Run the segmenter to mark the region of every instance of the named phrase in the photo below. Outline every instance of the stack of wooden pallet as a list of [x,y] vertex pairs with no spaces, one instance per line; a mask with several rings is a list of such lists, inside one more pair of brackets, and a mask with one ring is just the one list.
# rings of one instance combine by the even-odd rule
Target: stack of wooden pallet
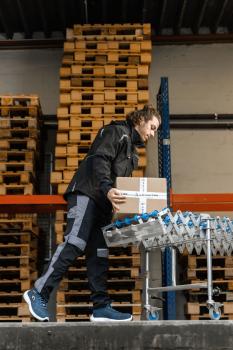
[[[34,95],[30,96],[21,95],[17,96],[0,96],[0,195],[22,194],[23,195],[36,193],[35,168],[35,162],[38,154],[41,111],[38,97]],[[22,301],[22,296],[23,292],[31,287],[33,282],[37,276],[36,269],[38,237],[37,214],[0,214],[0,280],[0,321],[30,321],[28,309]]]
[[38,231],[37,220],[36,216],[23,215],[17,214],[13,218],[8,215],[0,216],[0,322],[7,321],[29,321],[30,317],[28,309],[22,299],[23,292],[31,287],[33,282],[37,276],[37,268],[36,263],[37,259]]
[[38,97],[34,95],[30,96],[7,96],[0,96],[0,194],[33,194],[35,190],[35,163],[38,153],[39,131],[39,126],[41,113],[39,101]]
[[[59,194],[64,192],[75,170],[85,156],[99,129],[113,120],[122,120],[130,112],[141,107],[149,101],[148,82],[148,75],[151,56],[150,25],[130,24],[123,25],[75,25],[73,29],[68,31],[67,40],[64,45],[64,55],[60,72],[60,106],[57,111],[58,121],[57,143],[55,151],[55,170],[52,174],[51,183],[56,186]],[[140,150],[139,169],[133,176],[143,176],[146,165],[145,150]]]
[[[64,45],[64,55],[60,72],[60,105],[57,112],[58,122],[57,143],[55,151],[55,170],[52,174],[51,181],[59,194],[63,194],[76,169],[87,153],[99,129],[113,120],[124,120],[127,114],[133,110],[142,108],[149,101],[148,82],[148,75],[151,56],[150,25],[133,24],[111,25],[74,25],[73,29],[67,31],[67,40]],[[124,249],[115,249],[110,251],[109,292],[119,310],[132,312],[135,318],[139,318],[141,313],[141,282],[139,277],[140,269],[140,254],[137,248],[128,247]],[[70,268],[58,291],[57,312],[58,321],[87,320],[91,311],[88,286],[86,274],[85,259],[79,259],[74,267]],[[65,228],[65,212],[57,212],[56,224],[57,243],[62,242]],[[146,165],[145,150],[140,150],[139,169],[133,176],[143,176]]]
[[[223,304],[221,319],[233,320],[233,256],[223,256],[217,255],[212,258],[213,269],[212,267],[213,281],[213,289],[220,289],[218,294],[213,297],[214,300]],[[208,309],[206,306],[206,302],[208,299],[206,288],[201,290],[192,290],[187,293],[186,316],[192,320],[198,320],[209,319]],[[206,255],[202,255],[198,256],[194,255],[190,255],[186,258],[188,267],[186,275],[188,282],[195,283],[207,281],[207,264]]]

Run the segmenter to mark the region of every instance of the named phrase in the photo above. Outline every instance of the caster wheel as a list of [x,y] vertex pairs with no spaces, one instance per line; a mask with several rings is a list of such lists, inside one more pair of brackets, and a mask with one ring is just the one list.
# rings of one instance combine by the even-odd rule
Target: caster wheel
[[214,309],[215,308],[210,308],[209,311],[210,318],[213,320],[219,320],[221,317],[221,310],[220,308]]
[[153,312],[149,311],[148,310],[146,317],[147,315],[147,320],[152,321],[160,320],[159,319],[159,313],[156,311]]

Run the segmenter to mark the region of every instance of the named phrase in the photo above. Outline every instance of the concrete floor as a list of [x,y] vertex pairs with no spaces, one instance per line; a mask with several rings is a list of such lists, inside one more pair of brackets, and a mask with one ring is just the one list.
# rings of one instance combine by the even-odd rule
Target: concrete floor
[[159,349],[168,350],[172,349],[225,350],[232,349],[233,339],[233,321],[140,321],[120,323],[68,323],[42,323],[38,322],[32,323],[2,323],[0,326],[0,350],[63,350],[61,349],[70,350],[122,350],[126,349],[139,350]]

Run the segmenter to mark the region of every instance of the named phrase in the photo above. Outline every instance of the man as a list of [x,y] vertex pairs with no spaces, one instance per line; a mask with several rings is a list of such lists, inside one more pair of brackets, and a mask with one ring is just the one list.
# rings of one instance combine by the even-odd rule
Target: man
[[112,211],[119,211],[119,205],[126,200],[114,186],[116,177],[128,177],[137,166],[138,158],[136,148],[144,145],[151,136],[153,137],[161,122],[160,114],[151,106],[146,105],[143,109],[132,112],[127,116],[125,121],[114,122],[100,129],[88,153],[75,174],[64,195],[68,202],[67,225],[64,242],[58,246],[50,262],[46,272],[36,281],[34,287],[24,293],[24,299],[28,303],[31,314],[40,321],[49,321],[47,305],[50,294],[60,281],[71,264],[81,255],[86,255],[88,281],[91,292],[91,300],[93,304],[93,313],[90,318],[91,321],[129,321],[133,319],[131,314],[119,312],[111,307],[111,301],[107,292],[108,252],[101,228],[109,224],[112,218]]

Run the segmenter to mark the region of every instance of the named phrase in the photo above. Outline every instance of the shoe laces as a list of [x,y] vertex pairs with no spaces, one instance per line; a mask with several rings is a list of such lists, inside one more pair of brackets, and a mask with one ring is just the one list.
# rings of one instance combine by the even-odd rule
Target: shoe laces
[[37,297],[38,297],[40,303],[43,308],[47,308],[47,301],[43,296],[38,293]]

